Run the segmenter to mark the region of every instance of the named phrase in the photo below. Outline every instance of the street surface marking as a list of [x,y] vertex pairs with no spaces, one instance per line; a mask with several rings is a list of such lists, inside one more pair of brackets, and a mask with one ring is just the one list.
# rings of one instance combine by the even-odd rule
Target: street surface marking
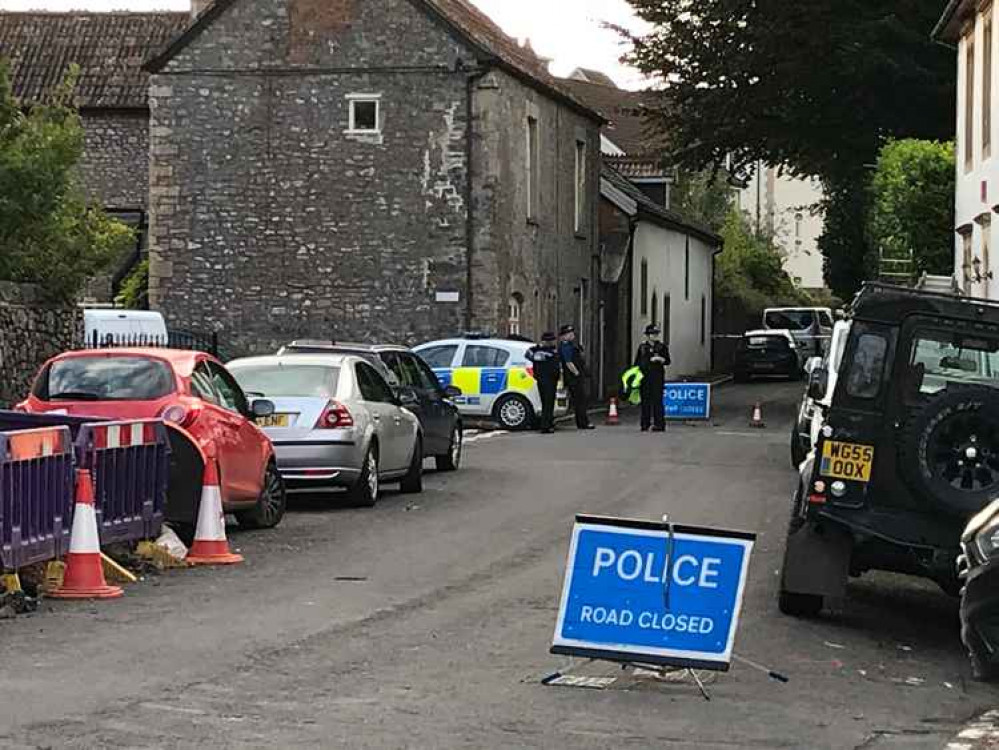
[[946,750],[983,750],[994,747],[999,743],[999,710],[993,710],[987,712],[971,723],[958,734],[957,738],[946,746]]

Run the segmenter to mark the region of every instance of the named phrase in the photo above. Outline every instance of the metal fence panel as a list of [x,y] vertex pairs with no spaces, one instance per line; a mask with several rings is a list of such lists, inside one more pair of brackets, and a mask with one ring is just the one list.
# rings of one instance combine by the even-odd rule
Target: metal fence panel
[[76,440],[76,449],[79,468],[90,469],[94,478],[98,520],[102,544],[152,538],[159,535],[166,507],[170,467],[170,447],[166,427],[160,420],[137,421],[88,424],[82,427]]
[[23,566],[60,557],[68,550],[74,495],[72,439],[68,427],[52,427],[13,433],[0,433],[0,567],[7,570],[15,570]]

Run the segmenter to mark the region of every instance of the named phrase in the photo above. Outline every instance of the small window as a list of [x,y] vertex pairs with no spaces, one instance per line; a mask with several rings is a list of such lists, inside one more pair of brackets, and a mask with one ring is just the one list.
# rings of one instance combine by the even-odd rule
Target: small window
[[648,313],[648,284],[649,280],[648,265],[647,259],[643,259],[641,263],[640,291],[641,307],[641,315],[646,316]]
[[685,299],[689,301],[690,297],[690,239],[688,235],[686,238],[685,252],[684,271],[685,275],[684,279]]
[[349,131],[355,133],[376,133],[380,131],[380,99],[374,96],[368,97],[358,97],[349,98],[350,110]]
[[859,337],[856,347],[847,380],[847,393],[854,398],[870,399],[876,397],[879,393],[887,353],[888,343],[883,336],[875,334],[863,334]]
[[652,325],[658,325],[658,293],[655,291],[653,291],[651,301],[652,316],[651,321]]
[[474,345],[471,345],[466,348],[462,365],[464,367],[495,368],[500,368],[505,366],[508,361],[510,356],[507,351],[495,347]]
[[586,146],[585,141],[576,141],[575,169],[575,232],[579,234],[584,233],[586,226],[586,173],[587,169]]
[[975,63],[975,54],[974,33],[973,30],[966,43],[965,68],[965,127],[963,148],[964,152],[965,168],[970,171],[974,163],[974,119],[975,77],[974,73]]
[[523,297],[518,293],[514,293],[510,298],[508,305],[508,333],[512,336],[516,336],[521,334],[521,318],[523,302]]
[[377,403],[394,403],[395,401],[390,388],[376,370],[364,363],[357,363],[356,368],[359,388],[363,399],[368,402]]
[[670,340],[671,324],[671,294],[665,294],[663,300],[663,315],[662,326],[663,340],[668,344]]
[[982,140],[983,158],[988,159],[991,155],[992,79],[993,35],[993,10],[991,6],[985,12],[983,23],[983,43],[982,110]]
[[700,343],[703,348],[706,342],[706,325],[707,321],[706,314],[706,297],[702,294],[700,301]]
[[443,345],[426,348],[417,353],[431,368],[443,369],[452,367],[455,355],[458,349],[457,345]]

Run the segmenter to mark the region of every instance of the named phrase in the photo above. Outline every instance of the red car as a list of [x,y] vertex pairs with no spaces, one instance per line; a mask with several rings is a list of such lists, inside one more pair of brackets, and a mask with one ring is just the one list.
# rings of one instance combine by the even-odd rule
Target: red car
[[217,456],[224,510],[235,514],[242,527],[267,528],[278,525],[285,512],[285,491],[270,441],[255,423],[255,419],[273,413],[273,403],[261,399],[250,403],[232,376],[220,362],[206,353],[155,348],[69,351],[43,364],[29,397],[16,408],[31,413],[51,413],[118,419],[161,418],[189,441],[170,440],[174,451],[167,519],[193,523],[200,491],[200,470],[206,456]]

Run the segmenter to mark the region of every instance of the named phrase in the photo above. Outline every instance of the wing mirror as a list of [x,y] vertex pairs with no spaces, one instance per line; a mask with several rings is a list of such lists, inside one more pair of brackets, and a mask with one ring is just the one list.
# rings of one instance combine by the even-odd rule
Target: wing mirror
[[823,360],[821,357],[810,357],[806,362],[804,367],[804,371],[809,375],[810,375],[822,366]]
[[463,395],[461,389],[452,385],[448,385],[444,390],[444,396],[449,399],[454,399],[459,398]]
[[263,418],[271,416],[275,413],[276,407],[273,401],[262,399],[255,399],[251,404],[251,412],[254,418]]
[[400,405],[407,407],[417,405],[419,402],[419,396],[415,389],[410,387],[401,387],[397,389],[397,395]]
[[809,374],[808,391],[808,396],[815,401],[819,401],[825,398],[827,394],[829,382],[829,371],[825,366],[820,366],[813,369]]

